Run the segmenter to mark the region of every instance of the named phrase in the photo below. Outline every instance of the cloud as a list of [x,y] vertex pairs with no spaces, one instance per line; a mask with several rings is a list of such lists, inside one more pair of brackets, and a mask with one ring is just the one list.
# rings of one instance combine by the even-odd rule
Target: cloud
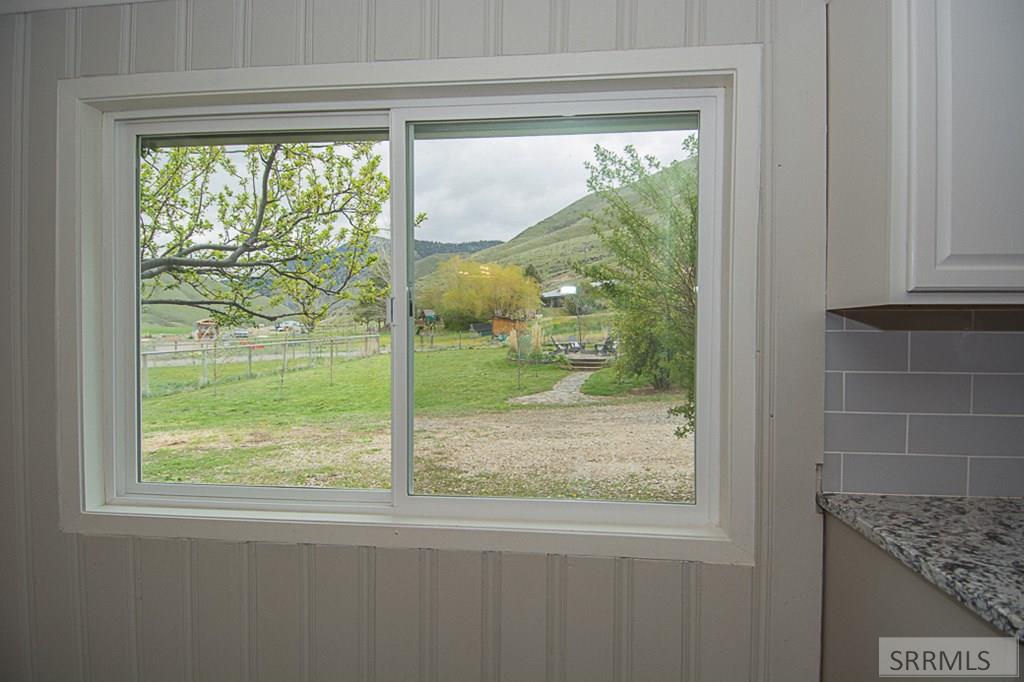
[[593,146],[598,143],[620,153],[626,144],[633,144],[641,154],[652,154],[664,163],[683,157],[681,145],[685,132],[654,132],[490,138],[416,140],[414,147],[414,174],[415,210],[427,212],[428,220],[417,230],[416,239],[455,242],[488,239],[508,240],[523,230],[587,194],[584,162],[593,158]]

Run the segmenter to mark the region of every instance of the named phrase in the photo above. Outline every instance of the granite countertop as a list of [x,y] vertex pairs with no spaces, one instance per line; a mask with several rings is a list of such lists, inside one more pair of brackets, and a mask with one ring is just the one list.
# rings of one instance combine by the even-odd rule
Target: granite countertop
[[823,509],[859,532],[871,541],[998,629],[1024,642],[1024,498],[978,498],[931,496],[863,495],[840,493],[818,493],[818,503]]

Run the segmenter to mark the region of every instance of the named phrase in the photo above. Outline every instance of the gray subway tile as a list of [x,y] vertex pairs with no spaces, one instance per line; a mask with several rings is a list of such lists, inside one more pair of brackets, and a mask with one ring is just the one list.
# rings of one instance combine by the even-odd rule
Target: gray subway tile
[[904,453],[906,445],[906,416],[902,415],[842,413],[825,413],[825,450],[832,452],[863,452]]
[[1024,417],[910,415],[909,428],[909,449],[911,453],[930,454],[958,454],[1024,457]]
[[825,396],[824,396],[825,410],[830,411],[839,411],[843,409],[843,377],[842,373],[836,372],[825,372]]
[[826,332],[826,370],[907,371],[907,354],[908,332],[867,332]]
[[840,492],[842,489],[841,477],[842,455],[838,453],[825,453],[822,474],[822,490],[825,492]]
[[1024,375],[1011,375],[979,374],[974,377],[974,412],[982,414],[1017,414],[1024,415]]
[[843,491],[848,492],[866,492],[870,493],[960,495],[966,494],[967,459],[963,457],[945,457],[893,455],[847,454],[843,458]]
[[1009,333],[911,332],[910,370],[917,371],[976,372],[1024,372],[1024,334]]
[[970,413],[970,375],[952,374],[850,373],[846,376],[845,395],[845,409],[849,411],[949,413]]
[[970,458],[969,495],[984,496],[1024,496],[1024,458],[979,458]]

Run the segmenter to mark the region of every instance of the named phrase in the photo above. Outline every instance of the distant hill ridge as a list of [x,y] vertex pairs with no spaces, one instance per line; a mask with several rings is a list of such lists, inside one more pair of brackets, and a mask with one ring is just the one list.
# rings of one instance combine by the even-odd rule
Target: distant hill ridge
[[438,254],[455,254],[474,253],[484,249],[502,244],[501,240],[483,240],[455,243],[424,240],[414,240],[415,259],[419,259]]

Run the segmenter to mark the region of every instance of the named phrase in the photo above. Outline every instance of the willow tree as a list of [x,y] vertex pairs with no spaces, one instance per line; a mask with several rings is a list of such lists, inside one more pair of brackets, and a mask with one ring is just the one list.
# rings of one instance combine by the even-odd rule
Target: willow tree
[[683,402],[669,411],[685,419],[677,432],[682,436],[694,430],[696,411],[697,243],[698,227],[697,137],[686,137],[681,148],[686,158],[664,165],[652,157],[640,155],[634,147],[627,145],[621,155],[596,145],[594,161],[586,164],[589,172],[588,187],[605,201],[604,211],[592,216],[596,235],[609,256],[598,263],[577,265],[578,273],[601,285],[596,290],[612,304],[615,332],[619,339],[620,356],[617,365],[619,373],[645,378],[656,390],[680,389]]
[[312,327],[343,301],[360,298],[367,283],[359,276],[377,260],[372,244],[390,189],[375,142],[313,143],[300,142],[272,144],[146,147],[141,154],[139,180],[139,240],[142,305],[176,305],[204,310],[223,324],[238,324],[255,318],[269,321],[293,315]]

